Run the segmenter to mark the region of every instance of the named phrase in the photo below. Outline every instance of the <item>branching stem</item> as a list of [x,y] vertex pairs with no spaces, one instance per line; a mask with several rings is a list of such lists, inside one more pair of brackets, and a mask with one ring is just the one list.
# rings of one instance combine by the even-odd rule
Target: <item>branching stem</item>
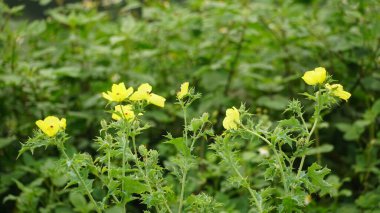
[[287,193],[288,192],[288,188],[287,183],[285,178],[285,174],[284,171],[285,167],[283,164],[275,147],[269,140],[258,133],[254,131],[250,130],[244,126],[242,124],[243,129],[252,134],[256,136],[268,144],[269,147],[271,148],[275,155],[277,161],[280,167],[281,178],[284,185],[284,189]]
[[[89,188],[88,190],[87,186],[84,181],[80,175],[78,171],[73,164],[74,163],[70,163],[70,168],[72,169],[79,180],[81,185],[83,185],[84,188],[87,194],[91,201],[94,205],[98,213],[101,213],[101,209],[99,207],[97,203],[91,194]],[[71,161],[70,159],[64,150],[63,144],[62,146],[58,145],[58,148],[65,157],[67,161]]]

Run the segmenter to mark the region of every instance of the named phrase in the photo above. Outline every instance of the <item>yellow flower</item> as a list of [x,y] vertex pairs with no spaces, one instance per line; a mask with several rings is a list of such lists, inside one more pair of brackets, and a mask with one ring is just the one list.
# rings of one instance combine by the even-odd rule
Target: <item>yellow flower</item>
[[326,77],[326,72],[325,68],[321,67],[317,67],[319,68],[315,68],[314,70],[305,72],[302,78],[305,82],[306,84],[311,85],[321,84],[325,81]]
[[223,127],[228,130],[231,129],[237,129],[240,122],[240,114],[238,110],[234,107],[226,110],[226,116],[223,121]]
[[120,115],[123,115],[123,118],[127,120],[131,120],[136,117],[132,109],[132,105],[116,105],[115,108],[115,112],[118,112],[112,114],[112,118],[115,120],[119,120],[121,119]]
[[152,86],[150,84],[146,83],[143,83],[145,84],[141,84],[138,88],[137,91],[136,91],[131,95],[130,100],[135,101],[143,100],[147,100],[149,98],[149,94],[150,94],[152,90]]
[[346,101],[351,97],[351,94],[349,92],[345,91],[344,90],[342,85],[338,84],[334,84],[330,85],[331,84],[325,84],[325,86],[328,90],[332,91],[333,95],[338,97]]
[[180,99],[182,99],[186,94],[187,96],[188,92],[189,82],[184,82],[186,83],[182,83],[180,89],[180,90],[177,94],[177,98]]
[[110,101],[121,102],[130,96],[133,92],[133,88],[131,87],[130,86],[127,90],[123,82],[119,84],[113,84],[112,87],[111,91],[107,91],[107,93],[103,92],[102,95],[104,98]]
[[160,107],[164,107],[166,99],[163,97],[153,93],[152,92],[149,96],[148,100],[147,100],[148,102]]
[[163,97],[153,93],[151,93],[152,89],[152,87],[150,84],[146,83],[144,83],[139,86],[136,92],[135,92],[131,95],[130,100],[135,101],[145,100],[149,103],[156,105],[160,107],[164,107],[164,106],[166,99]]
[[63,117],[60,121],[57,117],[53,116],[48,116],[43,120],[39,120],[35,122],[38,127],[47,135],[50,137],[54,136],[55,135],[61,130],[67,129],[66,128],[66,119],[64,118]]

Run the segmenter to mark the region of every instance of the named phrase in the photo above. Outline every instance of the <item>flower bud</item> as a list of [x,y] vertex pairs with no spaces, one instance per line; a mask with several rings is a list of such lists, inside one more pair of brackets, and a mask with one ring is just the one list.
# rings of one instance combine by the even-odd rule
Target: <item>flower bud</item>
[[147,154],[147,149],[144,145],[140,145],[138,149],[140,154],[143,156],[146,156]]

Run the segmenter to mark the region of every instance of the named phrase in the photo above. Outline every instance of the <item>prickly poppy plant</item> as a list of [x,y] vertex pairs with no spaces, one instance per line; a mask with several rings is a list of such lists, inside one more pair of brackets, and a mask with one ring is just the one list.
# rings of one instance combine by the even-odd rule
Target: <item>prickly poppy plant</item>
[[69,0],[0,0],[0,208],[3,213],[24,212],[60,213],[119,212],[190,212],[243,212],[347,212],[358,213],[377,212],[380,207],[379,167],[380,139],[380,81],[379,74],[380,4],[378,0],[338,0],[334,1],[280,0],[251,1],[185,0],[177,1]]
[[[326,69],[316,68],[324,72],[308,71],[302,78],[308,85],[317,85],[309,82],[318,82],[319,86],[313,88],[311,92],[304,92],[303,95],[309,100],[308,104],[313,106],[312,117],[306,117],[301,102],[293,98],[284,112],[288,117],[275,123],[268,123],[259,116],[249,113],[245,106],[228,108],[223,123],[224,131],[218,134],[213,129],[214,123],[209,120],[209,113],[204,113],[198,118],[189,117],[188,112],[194,101],[201,101],[201,95],[187,82],[183,83],[176,97],[180,110],[183,114],[183,132],[177,136],[168,131],[164,144],[170,149],[176,149],[175,154],[167,158],[165,163],[160,162],[160,152],[149,148],[138,139],[151,126],[143,118],[150,104],[164,107],[165,97],[151,93],[153,87],[146,83],[140,85],[134,94],[132,86],[127,90],[124,83],[114,84],[108,93],[103,93],[103,97],[108,100],[112,119],[102,120],[99,135],[94,142],[97,148],[96,154],[81,153],[67,154],[66,145],[69,141],[69,136],[63,131],[66,126],[66,120],[50,116],[35,123],[41,129],[36,131],[34,136],[24,143],[19,154],[41,147],[55,146],[60,153],[63,172],[69,176],[64,188],[73,196],[79,196],[88,211],[102,212],[116,208],[120,211],[128,212],[127,204],[136,200],[145,205],[147,211],[166,212],[220,212],[226,203],[216,201],[215,195],[202,188],[198,192],[191,182],[202,177],[199,167],[205,166],[207,170],[218,169],[226,172],[218,174],[230,188],[242,194],[249,204],[247,210],[257,212],[268,212],[275,211],[284,212],[303,211],[316,198],[331,195],[335,189],[325,178],[332,171],[316,162],[306,168],[303,163],[308,154],[313,151],[313,133],[323,119],[324,112],[339,104],[337,97],[346,100],[351,95],[340,87],[322,83],[334,81],[326,75]],[[242,165],[241,148],[250,144],[266,147],[257,150],[263,157],[257,156],[255,162],[248,166],[264,172],[262,174],[252,173]],[[202,159],[198,154],[202,141],[211,158]],[[101,198],[95,196],[96,192],[102,194]]]

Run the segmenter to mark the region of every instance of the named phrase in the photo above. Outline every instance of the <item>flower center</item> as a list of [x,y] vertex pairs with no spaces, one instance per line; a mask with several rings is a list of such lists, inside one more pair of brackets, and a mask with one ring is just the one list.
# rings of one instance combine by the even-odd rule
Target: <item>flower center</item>
[[50,128],[53,128],[55,126],[51,125],[50,124]]

